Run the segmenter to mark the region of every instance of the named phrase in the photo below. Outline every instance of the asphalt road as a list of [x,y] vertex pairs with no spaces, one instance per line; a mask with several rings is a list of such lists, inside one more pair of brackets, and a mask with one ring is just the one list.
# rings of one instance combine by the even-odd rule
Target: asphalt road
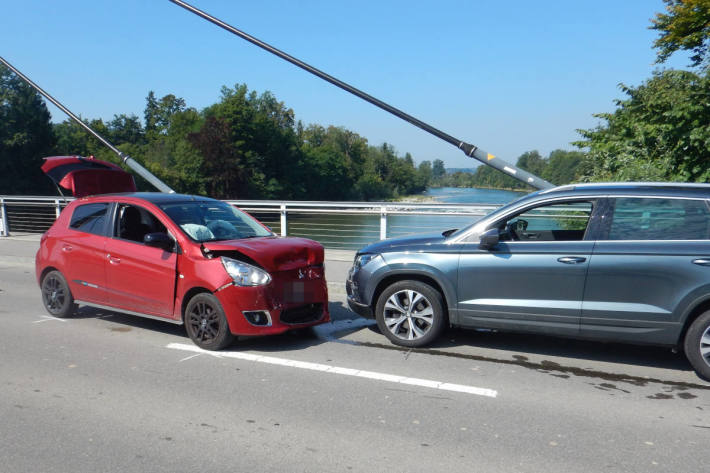
[[536,336],[452,330],[433,349],[412,351],[393,348],[370,322],[346,310],[342,284],[352,254],[331,252],[327,255],[326,270],[330,285],[332,322],[308,334],[242,339],[220,354],[201,352],[189,341],[182,327],[83,307],[71,320],[50,319],[43,309],[31,262],[37,238],[0,239],[0,318],[3,327],[0,358],[0,472],[124,472],[269,471],[290,472],[379,471],[574,472],[709,472],[710,464],[710,384],[698,380],[683,357],[666,349],[583,342]]

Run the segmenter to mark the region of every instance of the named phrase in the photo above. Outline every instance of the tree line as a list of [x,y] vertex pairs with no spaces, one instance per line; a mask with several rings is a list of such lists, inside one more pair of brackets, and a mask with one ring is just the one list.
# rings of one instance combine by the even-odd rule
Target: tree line
[[[185,100],[170,94],[158,99],[152,91],[148,94],[143,118],[122,114],[106,122],[100,119],[86,120],[89,125],[176,190],[222,198],[322,200],[380,200],[420,193],[430,186],[483,187],[520,189],[523,184],[485,165],[472,172],[447,173],[442,160],[423,160],[417,165],[410,152],[402,156],[388,143],[373,147],[359,134],[341,127],[304,124],[296,119],[294,111],[268,92],[249,91],[244,83],[222,88],[220,101],[202,110],[187,106]],[[535,150],[522,153],[516,165],[557,185],[580,181],[710,181],[710,0],[664,0],[667,12],[657,14],[649,26],[660,34],[654,43],[659,65],[679,50],[690,52],[690,70],[659,69],[639,86],[619,85],[626,97],[615,102],[615,111],[596,114],[602,123],[595,128],[577,130],[581,138],[574,143],[579,151],[555,150],[545,157]],[[54,125],[41,97],[6,68],[0,65],[0,194],[54,194],[54,189],[40,171],[42,157],[54,155],[84,155],[115,162],[117,157],[70,119]],[[149,186],[139,180],[139,187],[148,190]]]
[[[559,149],[551,152],[547,157],[543,157],[537,150],[525,152],[516,160],[516,166],[526,170],[556,185],[566,184],[583,180],[586,165],[585,161],[586,153],[581,151],[568,151]],[[432,177],[432,186],[443,187],[474,187],[519,190],[533,190],[533,188],[489,166],[481,165],[472,172],[458,171]],[[439,164],[435,161],[435,165]]]
[[[219,101],[201,111],[187,106],[185,100],[170,94],[158,99],[152,91],[147,95],[143,119],[133,115],[117,115],[108,122],[98,119],[86,120],[87,124],[124,152],[136,159],[167,184],[180,192],[208,195],[224,199],[382,200],[420,193],[430,186],[520,187],[519,182],[482,165],[475,174],[448,174],[441,160],[425,160],[417,165],[409,152],[400,157],[392,145],[371,146],[364,137],[342,127],[309,125],[296,121],[294,111],[278,100],[269,91],[259,94],[238,83],[234,88],[223,87]],[[39,170],[42,157],[53,155],[81,155],[116,162],[118,157],[71,119],[52,125],[46,106],[40,96],[9,71],[0,69],[3,98],[2,116],[7,119],[0,121],[0,187],[3,193],[45,194],[56,192]],[[536,151],[521,156],[517,164],[538,173],[541,165],[555,175],[562,172],[557,159],[543,160]],[[569,182],[576,177],[568,171],[558,182]],[[150,186],[137,177],[139,188],[150,190]]]
[[[392,145],[371,146],[363,136],[341,127],[305,126],[295,119],[295,112],[268,92],[257,94],[242,83],[232,88],[222,87],[220,101],[200,111],[186,105],[185,100],[170,94],[158,99],[152,91],[147,95],[143,120],[134,115],[117,115],[107,123],[100,119],[86,120],[87,124],[124,152],[138,161],[171,187],[181,192],[207,195],[224,199],[262,199],[363,200],[386,199],[423,192],[428,187],[430,163],[424,162],[417,166],[409,153],[400,157]],[[53,191],[39,171],[44,155],[81,155],[116,162],[118,158],[95,138],[69,119],[57,124],[50,123],[46,106],[34,91],[7,70],[0,69],[0,92],[0,193],[44,193]],[[147,184],[137,179],[139,188],[151,190]]]

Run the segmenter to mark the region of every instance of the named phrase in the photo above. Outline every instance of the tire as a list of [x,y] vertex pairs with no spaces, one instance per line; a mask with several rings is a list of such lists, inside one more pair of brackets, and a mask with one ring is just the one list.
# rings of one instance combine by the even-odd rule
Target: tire
[[214,295],[207,293],[201,293],[194,296],[189,302],[186,308],[184,318],[187,334],[197,346],[206,350],[219,350],[224,348],[234,341],[234,336],[230,331],[224,311],[219,301]]
[[[379,330],[391,341],[397,345],[409,347],[423,347],[434,341],[441,333],[445,327],[447,318],[443,308],[442,296],[439,292],[427,284],[419,281],[409,280],[403,280],[395,283],[386,288],[379,298],[376,305],[375,314]],[[414,300],[414,308],[410,309],[410,300]]]
[[698,376],[706,381],[710,381],[710,311],[706,311],[697,318],[690,326],[685,336],[684,343],[684,350],[687,357]]
[[76,307],[73,296],[70,290],[67,282],[63,275],[57,270],[52,270],[46,274],[42,280],[41,287],[42,301],[47,312],[53,316],[59,318],[65,318],[73,315]]

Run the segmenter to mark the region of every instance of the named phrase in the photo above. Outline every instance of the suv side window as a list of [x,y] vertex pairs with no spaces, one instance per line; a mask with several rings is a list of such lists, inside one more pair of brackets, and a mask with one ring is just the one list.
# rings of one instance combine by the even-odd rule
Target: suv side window
[[528,209],[506,220],[499,225],[501,240],[514,241],[583,241],[592,211],[593,206],[591,201],[577,201],[548,204]]
[[107,213],[109,205],[108,203],[93,203],[78,206],[75,208],[70,221],[69,228],[79,231],[103,236],[105,227]]
[[613,240],[705,240],[709,239],[710,210],[706,201],[700,200],[665,198],[616,198],[608,239]]
[[114,236],[124,240],[128,240],[143,244],[144,236],[149,233],[167,233],[167,229],[153,214],[141,207],[127,204],[120,204],[117,211],[117,221],[114,230]]

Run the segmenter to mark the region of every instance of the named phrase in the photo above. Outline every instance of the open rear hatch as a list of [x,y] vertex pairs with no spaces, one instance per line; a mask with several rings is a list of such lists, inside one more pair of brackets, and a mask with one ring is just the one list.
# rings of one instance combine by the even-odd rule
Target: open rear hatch
[[69,156],[44,157],[45,162],[40,169],[59,186],[71,192],[73,196],[78,197],[90,195],[123,192],[136,192],[136,186],[132,175],[125,171],[115,164],[95,159],[93,157]]

